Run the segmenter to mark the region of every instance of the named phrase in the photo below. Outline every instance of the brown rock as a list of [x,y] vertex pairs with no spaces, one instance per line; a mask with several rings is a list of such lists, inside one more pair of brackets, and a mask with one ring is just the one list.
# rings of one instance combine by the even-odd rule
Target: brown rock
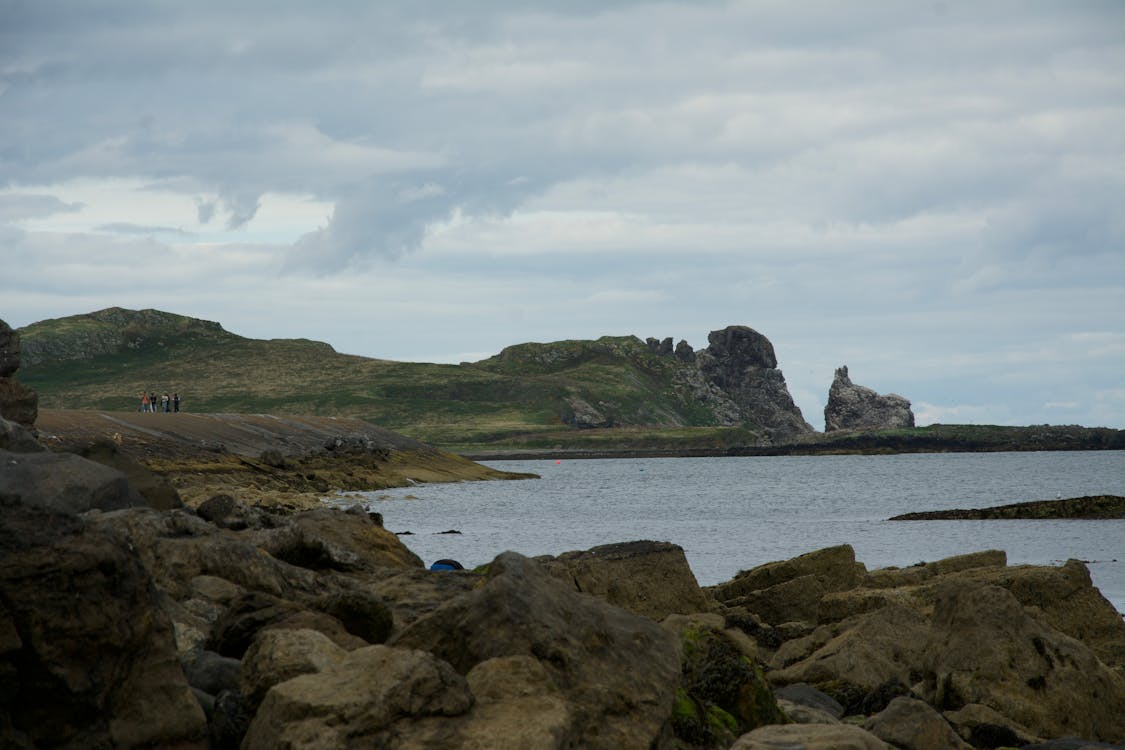
[[855,562],[854,548],[849,545],[840,545],[815,551],[787,560],[768,563],[740,573],[732,580],[707,589],[719,600],[725,602],[806,575],[814,575],[826,591],[840,591],[855,587],[863,568]]
[[268,693],[252,722],[242,745],[245,750],[272,750],[279,748],[402,747],[407,744],[412,723],[427,717],[450,717],[465,714],[473,703],[466,679],[448,665],[425,652],[374,645],[350,653],[340,662],[318,673],[302,675],[274,686]]
[[81,513],[92,509],[107,510],[126,508],[143,503],[140,497],[130,486],[125,476],[120,472],[72,454],[43,452],[33,453],[0,452],[0,504],[18,504],[58,513]]
[[356,514],[329,508],[322,508],[293,515],[285,527],[258,532],[258,543],[275,558],[312,570],[367,571],[385,567],[406,568],[423,566],[423,561],[403,545],[395,534],[378,525],[367,514]]
[[664,542],[636,541],[602,546],[585,551],[568,552],[553,558],[537,558],[552,576],[573,585],[577,591],[592,594],[635,613],[660,621],[669,615],[705,611],[714,607],[714,600],[702,592],[680,546]]
[[761,727],[743,736],[731,746],[730,750],[889,750],[886,743],[862,728],[846,724],[795,724],[791,725],[774,725]]
[[4,321],[0,319],[0,378],[7,378],[11,376],[19,369],[21,352],[20,335]]
[[727,606],[744,607],[770,625],[775,625],[790,622],[801,622],[815,624],[819,618],[820,603],[825,594],[825,588],[818,577],[810,574],[788,580],[761,590],[753,591],[747,594],[727,601]]
[[317,631],[304,629],[272,629],[259,633],[243,657],[240,684],[240,691],[250,709],[256,708],[273,686],[299,675],[320,672],[340,663],[349,652],[332,642],[328,637]]
[[1125,679],[1102,664],[1084,644],[1044,625],[1028,614],[1012,594],[998,587],[952,580],[938,591],[930,637],[926,646],[927,700],[944,709],[957,709],[968,703],[981,703],[1028,727],[1032,731],[1047,737],[1080,736],[1115,742],[1125,735]]
[[483,586],[452,600],[408,626],[389,641],[393,646],[425,649],[465,674],[479,663],[498,657],[532,656],[544,666],[568,703],[568,734],[572,746],[590,748],[650,748],[671,711],[680,665],[676,638],[655,623],[593,597],[579,593],[549,575],[534,561],[509,551],[493,560]]
[[891,701],[887,708],[871,717],[862,726],[881,739],[902,750],[971,750],[971,746],[958,736],[944,717],[923,701],[906,697],[898,697]]
[[38,395],[32,390],[15,379],[0,376],[0,416],[29,428],[33,427],[38,417]]

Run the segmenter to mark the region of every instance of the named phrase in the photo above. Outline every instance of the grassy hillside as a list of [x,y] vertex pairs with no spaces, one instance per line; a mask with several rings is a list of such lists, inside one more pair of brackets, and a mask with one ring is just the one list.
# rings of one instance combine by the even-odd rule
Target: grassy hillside
[[753,429],[716,428],[711,412],[682,395],[674,381],[679,364],[673,358],[657,356],[636,337],[605,337],[599,340],[516,345],[480,363],[453,365],[396,362],[340,354],[324,343],[298,339],[252,340],[229,333],[216,324],[156,311],[125,311],[117,308],[88,315],[40,322],[19,330],[26,356],[18,378],[39,392],[42,406],[53,408],[137,409],[140,391],[179,392],[188,411],[355,416],[438,446],[459,449],[503,444],[553,447],[605,443],[605,431],[575,430],[571,425],[576,410],[592,409],[608,426],[632,428],[632,440],[675,441],[678,428],[693,428],[680,437],[709,445],[727,444],[735,434],[741,442],[754,435]]

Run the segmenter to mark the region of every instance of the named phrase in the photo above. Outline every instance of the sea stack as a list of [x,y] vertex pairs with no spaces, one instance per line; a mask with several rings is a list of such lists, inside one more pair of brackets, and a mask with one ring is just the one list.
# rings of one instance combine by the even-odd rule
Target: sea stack
[[871,389],[851,382],[846,364],[835,371],[835,377],[829,391],[828,402],[825,408],[825,432],[848,430],[876,430],[914,427],[915,423],[909,400],[896,394],[880,395]]

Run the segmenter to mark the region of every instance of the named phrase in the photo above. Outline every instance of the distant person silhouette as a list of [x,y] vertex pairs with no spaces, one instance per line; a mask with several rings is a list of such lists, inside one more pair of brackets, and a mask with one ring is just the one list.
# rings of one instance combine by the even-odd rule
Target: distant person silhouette
[[140,410],[143,414],[149,412],[150,404],[149,398],[147,393],[142,392],[141,397],[141,405]]
[[175,413],[179,413],[180,409],[180,398],[178,392],[174,393],[172,398],[173,410]]

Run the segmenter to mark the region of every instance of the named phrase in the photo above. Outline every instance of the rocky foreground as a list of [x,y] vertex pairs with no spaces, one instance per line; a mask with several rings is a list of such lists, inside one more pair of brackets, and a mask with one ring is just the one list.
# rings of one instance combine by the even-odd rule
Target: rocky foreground
[[991,551],[903,569],[868,571],[845,545],[762,566],[715,587],[699,588],[680,547],[664,542],[632,542],[535,560],[507,551],[479,572],[431,571],[370,513],[323,508],[289,513],[220,494],[190,507],[155,508],[116,471],[73,455],[46,475],[20,463],[32,454],[3,452],[0,461],[26,472],[20,484],[0,495],[0,746],[15,748],[613,748],[904,748],[1081,747],[1043,741],[1067,736],[1120,744],[1125,738],[1125,625],[1077,560],[1060,567],[1008,567],[1003,552]]

